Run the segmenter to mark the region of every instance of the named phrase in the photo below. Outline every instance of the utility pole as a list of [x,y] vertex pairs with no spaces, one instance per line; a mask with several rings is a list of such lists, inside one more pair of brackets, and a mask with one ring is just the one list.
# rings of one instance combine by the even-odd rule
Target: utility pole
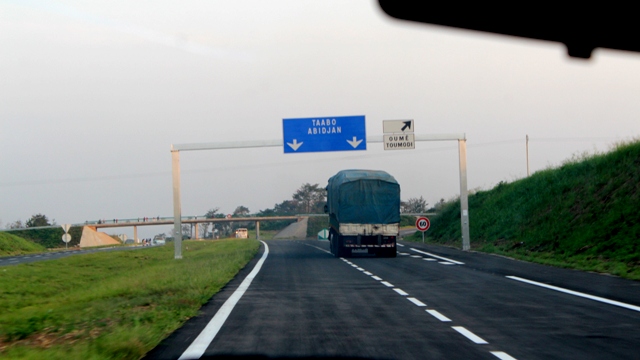
[[526,158],[527,172],[527,176],[530,176],[529,156],[529,137],[527,133],[526,138]]

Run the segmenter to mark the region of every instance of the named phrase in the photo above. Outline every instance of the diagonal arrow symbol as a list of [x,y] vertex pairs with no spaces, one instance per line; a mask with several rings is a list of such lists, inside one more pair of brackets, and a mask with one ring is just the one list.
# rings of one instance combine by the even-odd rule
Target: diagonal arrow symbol
[[408,129],[411,130],[411,120],[407,121],[404,121],[404,125],[401,129],[401,131],[405,131],[406,128],[410,128]]
[[346,140],[353,148],[357,148],[358,146],[363,140],[357,140],[356,136],[355,136],[351,139],[353,140]]
[[297,151],[297,149],[304,143],[302,142],[298,143],[297,140],[298,139],[293,139],[293,143],[286,143],[294,150],[292,151]]

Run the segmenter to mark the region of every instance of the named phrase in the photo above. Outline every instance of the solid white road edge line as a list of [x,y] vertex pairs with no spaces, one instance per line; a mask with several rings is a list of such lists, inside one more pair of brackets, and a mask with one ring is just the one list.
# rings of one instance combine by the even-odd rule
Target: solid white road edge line
[[549,289],[584,298],[612,305],[621,307],[640,312],[640,306],[633,305],[609,299],[587,294],[567,289],[546,284],[522,278],[514,276],[505,276],[508,278],[514,280]]
[[502,360],[517,360],[517,359],[504,352],[500,351],[491,351],[491,355],[492,354],[496,357]]
[[443,322],[451,322],[451,319],[450,319],[437,311],[438,310],[430,309],[424,310],[439,320]]
[[427,252],[419,250],[414,248],[410,248],[410,250],[423,254],[433,257],[460,265],[464,265],[464,263],[444,257],[440,256]]
[[249,287],[252,281],[256,276],[260,270],[268,255],[269,251],[268,245],[263,241],[260,242],[264,244],[265,249],[262,256],[253,269],[242,282],[240,285],[221,307],[207,325],[198,336],[184,352],[179,359],[199,359],[204,353],[209,345],[215,337],[234,308],[237,303]]
[[465,328],[461,326],[452,326],[452,328],[470,340],[477,344],[489,344],[485,340],[481,338]]

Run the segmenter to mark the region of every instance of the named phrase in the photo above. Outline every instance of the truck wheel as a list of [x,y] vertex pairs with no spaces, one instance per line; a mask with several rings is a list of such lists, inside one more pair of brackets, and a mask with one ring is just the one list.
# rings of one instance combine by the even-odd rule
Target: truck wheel
[[332,254],[336,257],[340,257],[340,248],[338,242],[339,237],[336,234],[333,230],[330,230],[330,235],[329,233],[330,241],[330,250]]
[[342,246],[341,236],[336,234],[334,237],[335,238],[334,247],[334,255],[339,258],[342,257],[346,257],[346,252],[344,248]]

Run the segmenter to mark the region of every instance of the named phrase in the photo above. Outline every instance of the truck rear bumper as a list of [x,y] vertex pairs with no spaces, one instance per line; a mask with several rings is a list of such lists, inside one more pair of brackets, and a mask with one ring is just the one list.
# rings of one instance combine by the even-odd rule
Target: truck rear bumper
[[377,244],[371,245],[364,245],[350,244],[346,244],[342,245],[345,247],[352,248],[391,248],[395,246],[395,242],[394,244],[387,244],[375,245]]

